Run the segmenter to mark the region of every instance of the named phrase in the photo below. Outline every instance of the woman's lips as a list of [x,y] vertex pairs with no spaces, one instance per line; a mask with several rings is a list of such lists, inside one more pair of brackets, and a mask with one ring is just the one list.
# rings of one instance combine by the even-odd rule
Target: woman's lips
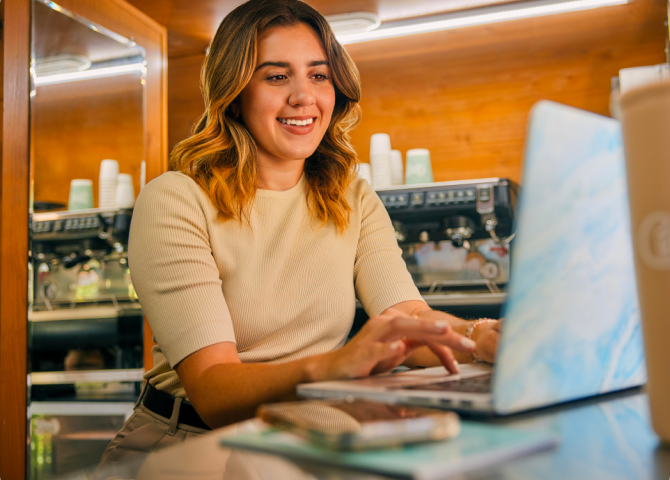
[[316,123],[317,118],[313,117],[312,123],[308,125],[303,126],[291,125],[280,122],[278,118],[276,121],[282,127],[288,132],[292,134],[299,135],[306,135],[310,133],[314,130]]

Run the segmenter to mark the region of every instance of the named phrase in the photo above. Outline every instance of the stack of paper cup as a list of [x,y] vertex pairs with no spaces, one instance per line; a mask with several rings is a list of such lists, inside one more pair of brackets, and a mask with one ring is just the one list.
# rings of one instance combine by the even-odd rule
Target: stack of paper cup
[[119,169],[118,163],[116,160],[106,159],[101,162],[100,168],[99,185],[99,198],[98,207],[102,209],[116,209],[117,207],[116,197]]
[[402,158],[402,153],[398,150],[391,150],[391,165],[392,181],[393,185],[403,185],[404,181],[404,176]]
[[117,180],[116,199],[117,208],[133,208],[135,199],[132,176],[128,174],[118,174]]
[[371,167],[369,163],[358,163],[355,168],[357,175],[365,179],[372,186],[372,180]]
[[389,187],[393,185],[391,165],[391,144],[389,134],[379,133],[371,136],[370,158],[370,162],[372,170],[372,186],[376,189]]

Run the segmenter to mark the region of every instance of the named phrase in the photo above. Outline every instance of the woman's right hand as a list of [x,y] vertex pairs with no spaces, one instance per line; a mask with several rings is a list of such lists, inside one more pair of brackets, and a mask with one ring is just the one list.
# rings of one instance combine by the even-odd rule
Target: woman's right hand
[[446,320],[433,321],[410,316],[396,309],[390,308],[380,315],[369,319],[360,331],[346,344],[340,349],[315,357],[309,368],[309,375],[312,381],[320,381],[359,378],[392,370],[399,365],[417,348],[425,345],[437,356],[448,371],[458,374],[458,365],[451,350],[454,349],[469,353],[473,351],[476,343],[455,332]]

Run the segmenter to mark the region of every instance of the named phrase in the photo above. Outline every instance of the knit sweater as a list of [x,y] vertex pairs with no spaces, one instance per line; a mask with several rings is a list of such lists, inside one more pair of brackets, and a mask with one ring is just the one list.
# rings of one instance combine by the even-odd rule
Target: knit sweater
[[189,176],[169,171],[147,184],[137,199],[133,215],[129,244],[129,263],[133,284],[157,344],[153,349],[154,367],[144,375],[155,388],[186,399],[186,393],[174,368],[180,361],[200,349],[222,342],[235,342],[242,363],[281,363],[331,351],[343,345],[351,328],[357,297],[370,317],[398,303],[409,300],[422,300],[403,261],[389,216],[379,198],[365,180],[357,178],[345,194],[352,209],[349,226],[342,235],[331,221],[324,226],[311,218],[306,199],[306,180],[304,175],[294,187],[285,191],[257,190],[250,214],[250,226],[234,220],[222,221],[217,216],[217,210],[201,188]]

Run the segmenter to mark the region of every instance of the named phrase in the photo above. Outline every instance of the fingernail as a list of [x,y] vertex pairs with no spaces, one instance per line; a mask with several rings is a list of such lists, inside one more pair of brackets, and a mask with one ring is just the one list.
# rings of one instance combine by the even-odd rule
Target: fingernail
[[442,320],[439,320],[434,322],[435,328],[439,331],[445,331],[447,327],[447,322]]
[[461,342],[462,346],[468,349],[472,349],[476,347],[476,343],[472,340],[464,337],[464,338],[461,339]]
[[390,346],[391,350],[398,350],[400,347],[400,341],[394,341]]
[[460,371],[460,366],[458,362],[459,361],[454,360],[453,363],[453,367],[456,373],[459,373]]

